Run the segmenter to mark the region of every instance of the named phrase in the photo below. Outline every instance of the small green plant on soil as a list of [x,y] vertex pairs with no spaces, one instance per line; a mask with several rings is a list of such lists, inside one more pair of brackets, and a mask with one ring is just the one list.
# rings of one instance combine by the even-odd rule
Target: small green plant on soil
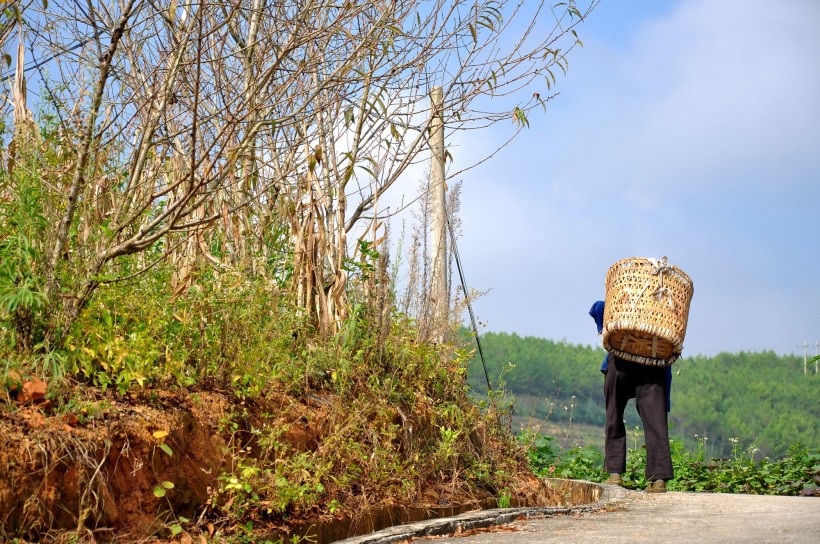
[[564,450],[555,438],[541,435],[533,436],[522,436],[522,439],[532,443],[530,451],[530,465],[535,473],[542,477],[567,478],[601,482],[605,479],[602,469],[603,456],[597,449],[587,448],[577,446]]

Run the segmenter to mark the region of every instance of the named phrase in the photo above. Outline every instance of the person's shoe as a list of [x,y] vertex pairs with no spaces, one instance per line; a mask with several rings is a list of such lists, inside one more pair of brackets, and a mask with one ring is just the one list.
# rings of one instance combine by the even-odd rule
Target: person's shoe
[[646,492],[651,493],[666,493],[666,482],[663,480],[656,480],[651,482],[647,488],[646,487]]
[[623,486],[623,481],[622,476],[618,473],[612,473],[609,477],[605,482],[606,485]]

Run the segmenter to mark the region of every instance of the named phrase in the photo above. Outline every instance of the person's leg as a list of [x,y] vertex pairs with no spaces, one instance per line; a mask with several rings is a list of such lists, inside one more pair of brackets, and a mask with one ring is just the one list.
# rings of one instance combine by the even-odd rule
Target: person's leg
[[626,431],[623,417],[627,401],[632,397],[629,376],[618,370],[618,365],[621,361],[610,355],[608,366],[604,382],[604,393],[606,409],[605,432],[605,460],[604,469],[611,474],[619,474],[625,472],[626,458]]
[[645,474],[647,481],[666,480],[671,480],[674,476],[668,434],[668,423],[666,406],[665,383],[665,369],[647,366],[636,388],[636,403],[643,424],[647,454],[647,460]]

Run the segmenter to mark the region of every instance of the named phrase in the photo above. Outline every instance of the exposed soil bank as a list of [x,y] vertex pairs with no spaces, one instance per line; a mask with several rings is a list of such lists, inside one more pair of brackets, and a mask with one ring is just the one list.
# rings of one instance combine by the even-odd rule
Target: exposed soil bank
[[[252,433],[243,433],[271,417],[289,423],[282,438],[294,452],[315,449],[321,440],[322,413],[332,409],[330,403],[276,397],[265,399],[265,405],[243,405],[240,410],[224,395],[207,391],[157,392],[123,398],[94,396],[57,409],[44,397],[44,390],[30,394],[36,387],[2,389],[7,399],[0,407],[0,537],[39,541],[59,540],[59,534],[70,532],[82,540],[123,542],[172,539],[174,526],[184,519],[184,530],[176,539],[200,535],[216,542],[222,522],[211,506],[222,474],[237,465],[237,453],[254,448]],[[334,513],[307,510],[265,520],[254,519],[254,528],[272,541],[295,535],[307,536],[319,543],[370,533],[386,527],[498,506],[499,500],[491,490],[465,492],[449,482],[440,482],[408,501],[370,499],[360,508],[340,508]],[[547,486],[533,476],[521,478],[505,498],[513,506],[555,506],[590,500],[588,496],[575,496],[564,488]]]
[[[54,415],[46,402],[0,412],[0,511],[5,513],[2,519],[3,534],[35,539],[49,531],[62,530],[90,531],[99,538],[116,534],[142,536],[154,533],[169,520],[167,513],[192,518],[206,502],[220,470],[231,462],[226,442],[218,432],[215,415],[224,412],[226,401],[217,394],[201,393],[194,403],[189,396],[167,394],[155,397],[155,405],[108,401],[84,404],[76,410]],[[174,485],[161,497],[154,490],[165,481]]]

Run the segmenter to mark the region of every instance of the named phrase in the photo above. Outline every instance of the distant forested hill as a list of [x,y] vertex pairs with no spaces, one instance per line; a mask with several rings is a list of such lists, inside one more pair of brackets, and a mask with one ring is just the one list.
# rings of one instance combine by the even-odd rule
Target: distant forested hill
[[[685,357],[675,363],[672,393],[671,436],[692,444],[695,435],[708,437],[708,451],[714,455],[726,455],[732,448],[731,439],[738,439],[742,445],[755,445],[763,455],[780,456],[796,441],[811,447],[820,447],[820,376],[814,375],[812,366],[807,376],[803,374],[803,359],[796,356],[779,356],[772,352],[744,353],[722,354],[712,357]],[[515,409],[517,415],[559,421],[571,418],[577,423],[602,425],[604,418],[602,386],[603,376],[598,369],[605,354],[603,349],[505,333],[486,333],[481,338],[492,386],[496,387],[503,374],[507,390],[517,398]],[[486,380],[477,355],[469,365],[469,382],[479,394],[486,391]],[[627,424],[631,427],[641,422],[632,407],[627,416]]]

